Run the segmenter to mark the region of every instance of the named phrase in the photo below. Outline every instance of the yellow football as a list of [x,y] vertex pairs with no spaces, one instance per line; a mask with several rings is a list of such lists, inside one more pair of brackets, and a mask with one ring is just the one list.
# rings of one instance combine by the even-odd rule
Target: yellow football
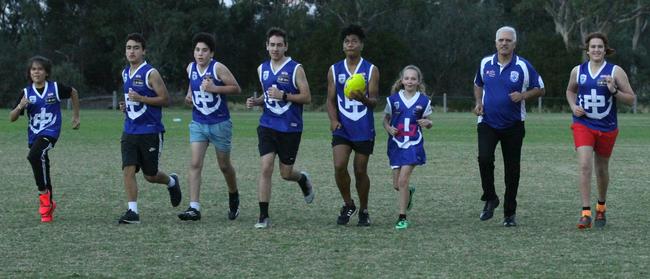
[[363,75],[361,74],[355,74],[351,76],[350,76],[345,83],[344,90],[344,95],[348,98],[352,97],[351,96],[351,92],[353,91],[357,91],[358,90],[364,93],[365,93],[366,86],[366,82]]

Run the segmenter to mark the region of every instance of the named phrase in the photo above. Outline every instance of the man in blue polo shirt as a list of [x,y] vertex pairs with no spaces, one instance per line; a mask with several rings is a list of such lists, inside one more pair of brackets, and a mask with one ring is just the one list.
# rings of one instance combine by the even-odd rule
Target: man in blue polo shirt
[[506,25],[497,30],[495,40],[497,52],[482,59],[474,81],[474,93],[476,104],[474,111],[478,117],[478,159],[483,193],[481,199],[486,202],[480,216],[480,220],[484,221],[493,217],[494,210],[499,204],[499,199],[496,193],[494,183],[494,155],[496,146],[500,141],[504,162],[505,184],[504,220],[503,225],[507,227],[516,226],[515,214],[517,205],[516,200],[520,174],[520,167],[521,149],[525,133],[524,122],[526,114],[525,107],[525,100],[534,99],[544,94],[544,85],[542,79],[529,62],[514,53],[517,37],[515,29]]

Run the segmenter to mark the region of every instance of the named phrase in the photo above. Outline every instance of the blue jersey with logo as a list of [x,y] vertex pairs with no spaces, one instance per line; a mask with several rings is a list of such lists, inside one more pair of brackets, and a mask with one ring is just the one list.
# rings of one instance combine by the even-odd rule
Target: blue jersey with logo
[[129,87],[142,96],[153,97],[158,96],[148,82],[148,78],[154,68],[145,61],[134,71],[130,73],[130,66],[128,66],[122,71],[123,83],[123,88],[126,108],[125,113],[124,132],[127,134],[147,134],[164,132],[164,127],[162,123],[162,108],[158,106],[151,106],[143,103],[131,101],[128,97]]
[[294,103],[289,101],[285,101],[269,98],[267,91],[271,87],[276,87],[287,94],[299,94],[295,79],[296,71],[300,64],[287,56],[287,60],[275,71],[271,66],[271,61],[267,61],[261,64],[258,69],[258,73],[264,94],[264,110],[260,120],[260,126],[272,129],[281,132],[301,132],[303,127],[302,115],[303,105]]
[[580,65],[578,69],[577,76],[578,92],[576,100],[576,104],[584,109],[585,115],[581,117],[577,117],[573,114],[573,121],[580,123],[592,129],[603,131],[611,131],[617,128],[617,113],[616,99],[610,92],[604,79],[607,76],[613,77],[616,69],[616,65],[608,63],[605,61],[599,70],[592,74],[589,66],[590,62],[586,62]]
[[366,82],[366,96],[368,96],[368,85],[372,77],[372,72],[374,65],[362,58],[356,68],[351,71],[347,66],[346,60],[343,60],[331,66],[332,75],[334,80],[337,99],[338,111],[338,119],[341,124],[342,128],[334,130],[331,134],[342,137],[351,141],[365,141],[374,140],[375,135],[373,109],[369,108],[359,101],[347,98],[344,93],[345,82],[352,74],[359,74],[363,75]]
[[201,86],[203,79],[209,78],[212,79],[213,83],[218,86],[222,86],[225,84],[217,77],[217,61],[212,59],[205,70],[201,72],[196,62],[192,62],[190,66],[189,76],[190,82],[190,90],[192,91],[193,111],[192,116],[194,121],[204,124],[216,124],[226,120],[231,119],[227,105],[227,100],[226,95],[219,94],[208,92],[201,90]]
[[25,109],[29,119],[28,132],[28,142],[30,146],[39,136],[48,136],[57,139],[59,138],[62,123],[61,118],[60,99],[56,82],[50,81],[46,81],[41,95],[32,83],[32,85],[24,89],[24,96],[30,102]]
[[423,165],[426,161],[426,157],[422,132],[422,128],[418,125],[417,120],[431,115],[432,110],[429,98],[418,91],[411,99],[406,99],[403,89],[399,92],[387,97],[387,103],[385,113],[390,115],[390,122],[391,126],[397,128],[398,132],[395,136],[388,135],[387,152],[391,168],[407,165]]
[[503,66],[498,63],[498,54],[483,58],[474,80],[475,85],[483,88],[483,95],[482,99],[483,107],[483,115],[478,117],[478,123],[484,122],[494,129],[504,129],[510,127],[516,123],[525,120],[526,112],[524,99],[518,103],[511,101],[509,94],[513,92],[518,92],[522,93],[533,88],[545,88],[542,79],[530,63],[518,55],[514,55],[509,63]]

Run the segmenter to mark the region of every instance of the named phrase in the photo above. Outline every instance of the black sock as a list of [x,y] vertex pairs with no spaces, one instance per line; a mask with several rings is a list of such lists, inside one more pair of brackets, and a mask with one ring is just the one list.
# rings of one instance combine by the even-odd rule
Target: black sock
[[582,207],[582,210],[591,210],[590,206],[586,206],[588,207]]
[[269,217],[268,210],[269,206],[269,202],[259,202],[260,214],[260,219],[267,218],[265,217]]
[[601,201],[599,200],[596,202],[600,205],[605,205],[605,201]]
[[298,181],[298,183],[300,187],[302,192],[305,196],[309,194],[309,189],[307,186],[307,177],[303,174],[301,174],[301,178]]
[[237,192],[233,193],[228,193],[229,197],[229,206],[231,210],[236,210],[239,206],[239,193]]
[[405,220],[406,218],[406,214],[399,214],[399,218],[397,219],[401,220]]

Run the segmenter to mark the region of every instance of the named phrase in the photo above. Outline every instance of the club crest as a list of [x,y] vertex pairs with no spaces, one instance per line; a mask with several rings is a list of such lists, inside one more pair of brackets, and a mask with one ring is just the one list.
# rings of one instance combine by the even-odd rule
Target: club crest
[[267,80],[269,75],[269,71],[263,71],[262,75],[262,79],[265,80]]
[[579,82],[580,84],[584,84],[586,82],[587,76],[585,74],[581,74],[579,78]]
[[198,77],[198,75],[196,71],[192,71],[191,78],[192,80],[196,80]]
[[338,81],[340,84],[344,84],[347,79],[345,74],[339,74],[338,77]]
[[516,82],[519,80],[519,73],[516,71],[511,71],[510,76],[510,78],[511,82],[515,83]]

